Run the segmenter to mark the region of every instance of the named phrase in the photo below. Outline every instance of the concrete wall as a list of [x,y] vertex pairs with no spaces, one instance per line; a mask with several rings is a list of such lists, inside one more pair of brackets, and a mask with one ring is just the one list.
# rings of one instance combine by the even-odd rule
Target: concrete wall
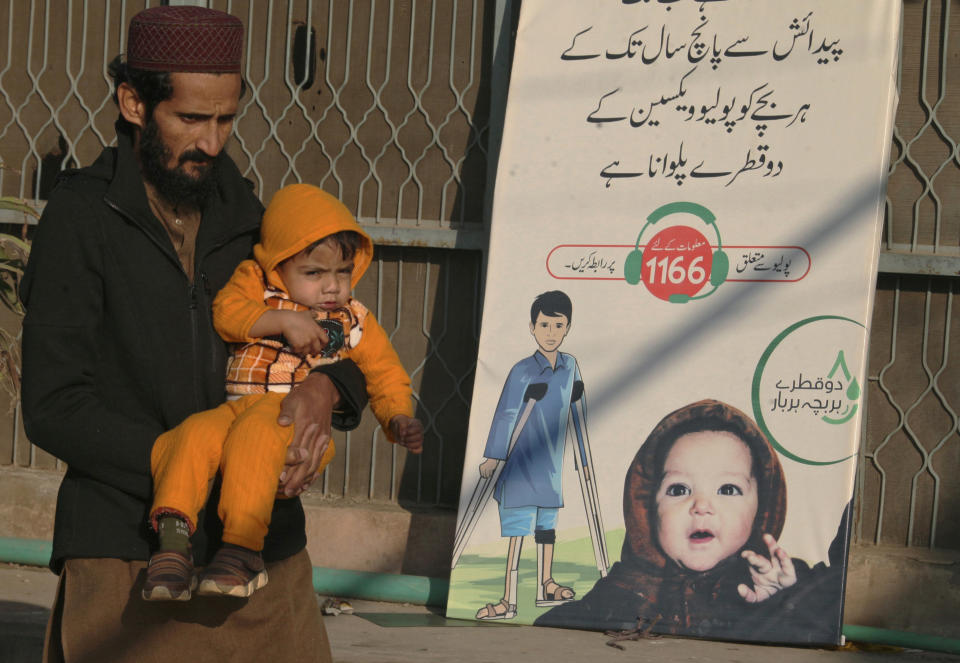
[[848,566],[844,623],[906,631],[960,639],[960,553],[953,550],[935,550],[913,547],[856,544],[851,548]]
[[[448,577],[456,517],[452,510],[409,510],[390,504],[322,499],[308,494],[304,501],[307,518],[308,548],[315,566],[373,572],[441,577]],[[932,551],[927,549],[856,544],[850,549],[844,623],[956,638],[960,638],[960,553],[953,551]],[[59,477],[51,472],[0,467],[0,536],[49,540],[52,536],[53,514]]]

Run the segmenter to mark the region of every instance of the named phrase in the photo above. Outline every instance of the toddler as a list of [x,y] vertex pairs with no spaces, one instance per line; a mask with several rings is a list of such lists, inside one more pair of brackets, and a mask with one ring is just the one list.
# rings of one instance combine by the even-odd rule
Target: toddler
[[[410,381],[384,330],[351,292],[371,262],[374,246],[343,204],[311,184],[295,184],[279,190],[263,216],[260,243],[254,247],[255,260],[243,261],[213,303],[214,326],[224,339],[237,345],[227,371],[227,402],[217,408],[193,415],[157,439],[150,454],[155,493],[149,521],[159,535],[160,545],[149,561],[142,597],[147,600],[189,600],[191,593],[245,597],[268,582],[261,554],[278,482],[294,427],[277,425],[282,398],[318,364],[350,358],[365,376],[372,410],[390,440],[417,454],[422,450],[423,426],[413,415]],[[199,578],[194,574],[189,542],[212,480],[219,470],[223,478],[218,513],[224,525],[223,544]],[[331,440],[321,461],[321,471],[334,455],[334,448]]]

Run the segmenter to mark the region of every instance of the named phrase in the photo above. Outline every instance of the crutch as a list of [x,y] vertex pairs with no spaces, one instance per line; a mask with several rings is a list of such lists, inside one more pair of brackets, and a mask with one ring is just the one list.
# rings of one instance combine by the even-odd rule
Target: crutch
[[[568,436],[571,429],[576,437],[573,450],[574,463],[579,479],[591,539],[598,570],[602,578],[606,576],[609,565],[609,560],[605,538],[605,533],[596,485],[596,476],[587,431],[583,394],[584,386],[582,381],[576,380],[573,385],[571,397],[571,406],[568,418]],[[581,472],[581,465],[586,468],[587,473]],[[583,455],[581,459],[580,453],[581,449]]]
[[[478,521],[486,504],[491,496],[506,460],[498,460],[497,464],[489,477],[482,477],[477,481],[466,510],[455,535],[454,550],[451,564],[451,568],[455,568]],[[528,419],[536,402],[542,399],[546,393],[547,387],[546,383],[533,383],[526,388],[523,399],[524,406],[513,432],[508,447],[507,454],[508,458]]]

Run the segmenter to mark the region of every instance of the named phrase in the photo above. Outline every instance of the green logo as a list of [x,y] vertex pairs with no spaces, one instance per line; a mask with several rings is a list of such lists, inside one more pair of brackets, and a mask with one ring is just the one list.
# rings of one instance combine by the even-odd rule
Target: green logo
[[[849,369],[843,349],[838,349],[826,379],[804,377],[802,372],[789,379],[778,379],[776,385],[777,397],[768,401],[773,405],[768,409],[783,417],[810,414],[817,415],[817,420],[833,427],[845,424],[853,419],[857,413],[862,392],[860,385]],[[761,396],[761,386],[763,375],[774,352],[793,333],[810,324],[830,320],[848,322],[865,329],[864,325],[857,321],[846,317],[833,315],[823,315],[805,319],[793,324],[776,336],[764,351],[757,364],[753,378],[751,394],[754,417],[759,427],[777,451],[786,457],[803,464],[821,466],[837,464],[852,458],[854,454],[831,460],[814,460],[803,457],[789,450],[779,441],[770,428],[765,413],[765,403]]]
[[843,351],[841,349],[838,353],[837,358],[827,378],[833,378],[838,371],[842,372],[843,377],[847,380],[849,384],[846,391],[846,396],[849,402],[845,411],[841,413],[842,418],[832,418],[826,415],[822,415],[822,420],[827,423],[836,425],[845,423],[851,419],[856,413],[858,408],[858,402],[860,395],[860,388],[856,378],[852,377],[846,363]]

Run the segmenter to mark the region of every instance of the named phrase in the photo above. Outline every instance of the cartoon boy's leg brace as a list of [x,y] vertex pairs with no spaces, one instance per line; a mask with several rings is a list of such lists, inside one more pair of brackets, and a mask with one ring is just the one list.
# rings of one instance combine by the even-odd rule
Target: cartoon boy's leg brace
[[523,540],[523,537],[511,537],[511,546],[508,550],[507,568],[504,601],[510,606],[516,606],[517,602],[518,584],[518,575],[519,563]]
[[[554,529],[535,531],[535,541],[537,545],[537,591],[535,601],[535,607],[551,607],[572,601],[574,596],[573,589],[559,584],[553,579],[552,574],[554,547],[556,536]],[[554,591],[548,595],[546,587],[551,584],[555,585]]]
[[[506,460],[499,461],[489,477],[481,477],[476,484],[467,507],[456,531],[451,568],[455,568],[480,517],[484,508],[491,496]],[[524,407],[512,434],[507,453],[508,458],[528,419],[536,402],[542,399],[546,393],[548,386],[544,383],[529,384],[524,394]]]
[[571,406],[568,418],[568,439],[572,430],[574,464],[578,475],[588,524],[588,528],[592,543],[597,567],[602,578],[606,576],[609,565],[609,560],[602,517],[596,485],[596,476],[587,432],[584,400],[583,396],[584,388],[583,382],[578,380],[574,383],[571,398]]

